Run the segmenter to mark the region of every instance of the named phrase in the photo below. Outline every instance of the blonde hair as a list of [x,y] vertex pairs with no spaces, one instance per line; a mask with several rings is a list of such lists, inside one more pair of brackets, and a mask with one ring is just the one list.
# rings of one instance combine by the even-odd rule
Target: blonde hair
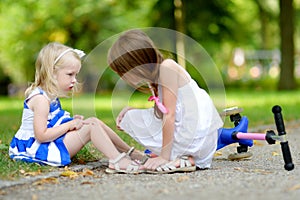
[[[37,58],[35,65],[36,70],[35,73],[35,81],[29,86],[25,92],[25,97],[29,97],[28,96],[35,88],[39,87],[44,90],[51,99],[59,96],[59,89],[57,85],[57,82],[54,76],[55,71],[63,67],[64,61],[64,56],[61,56],[62,53],[68,49],[73,49],[67,46],[56,42],[52,42],[42,48]],[[71,51],[75,59],[79,59],[80,61],[80,57],[75,52]],[[75,86],[73,91],[77,90]]]

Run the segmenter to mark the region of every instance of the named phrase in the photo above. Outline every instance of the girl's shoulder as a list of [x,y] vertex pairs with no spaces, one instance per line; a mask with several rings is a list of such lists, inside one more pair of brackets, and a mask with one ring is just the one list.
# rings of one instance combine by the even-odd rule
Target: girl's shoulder
[[168,75],[167,74],[175,72],[180,72],[180,68],[184,69],[177,63],[177,62],[172,59],[165,59],[160,65],[160,73],[164,74]]
[[162,66],[169,67],[173,67],[171,66],[175,67],[173,66],[179,67],[180,65],[174,60],[170,58],[166,58],[168,59],[164,59],[161,64]]
[[174,60],[169,58],[164,60],[163,61],[161,64],[161,68],[173,69],[171,70],[175,71],[180,72],[186,71],[185,72],[187,71],[179,64]]
[[180,77],[180,79],[184,79],[185,81],[183,82],[189,81],[191,78],[188,72],[180,65],[175,61],[172,59],[166,59],[161,63],[160,70],[160,76],[161,78]]
[[39,87],[37,87],[31,91],[27,97],[26,100],[29,99],[30,99],[34,96],[38,95],[42,95],[46,97],[48,100],[49,98],[47,94],[44,90]]
[[36,88],[32,90],[26,98],[25,101],[26,104],[32,99],[36,97],[43,98],[50,102],[50,100],[46,92],[40,88],[38,87],[36,87]]

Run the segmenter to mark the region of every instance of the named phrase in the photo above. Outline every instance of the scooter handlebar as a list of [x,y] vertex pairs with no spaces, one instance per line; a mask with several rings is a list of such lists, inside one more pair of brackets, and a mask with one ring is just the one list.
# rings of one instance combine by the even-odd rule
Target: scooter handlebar
[[[275,105],[272,109],[273,115],[274,113],[274,118],[276,126],[278,133],[279,136],[284,135],[286,134],[285,129],[283,118],[281,112],[281,107],[277,105]],[[284,142],[280,142],[284,161],[285,163],[284,168],[289,171],[294,169],[294,164],[293,164],[291,155],[288,143],[288,141],[282,141]]]

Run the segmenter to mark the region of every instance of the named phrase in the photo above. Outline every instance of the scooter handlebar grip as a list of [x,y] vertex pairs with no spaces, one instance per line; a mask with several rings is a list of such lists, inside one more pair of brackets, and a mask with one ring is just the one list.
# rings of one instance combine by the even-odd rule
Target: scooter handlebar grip
[[279,143],[281,144],[281,146],[283,157],[285,163],[284,168],[289,171],[294,169],[294,164],[293,164],[291,155],[288,143],[288,141],[283,142]]
[[278,135],[284,135],[286,134],[285,129],[283,118],[281,113],[281,109],[282,110],[280,106],[277,105],[272,108],[273,115],[274,113],[274,118],[278,133]]

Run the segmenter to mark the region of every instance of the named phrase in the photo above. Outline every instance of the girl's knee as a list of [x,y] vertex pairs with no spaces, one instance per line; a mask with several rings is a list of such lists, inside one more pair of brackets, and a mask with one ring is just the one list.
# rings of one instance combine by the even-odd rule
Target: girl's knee
[[95,117],[89,117],[91,118],[87,118],[85,121],[90,124],[93,125],[97,125],[102,122],[97,118]]
[[103,122],[97,118],[95,117],[90,117],[92,118],[88,118],[86,121],[90,126],[91,128],[94,127],[98,129],[98,130],[102,129],[104,130],[106,126],[104,122]]

